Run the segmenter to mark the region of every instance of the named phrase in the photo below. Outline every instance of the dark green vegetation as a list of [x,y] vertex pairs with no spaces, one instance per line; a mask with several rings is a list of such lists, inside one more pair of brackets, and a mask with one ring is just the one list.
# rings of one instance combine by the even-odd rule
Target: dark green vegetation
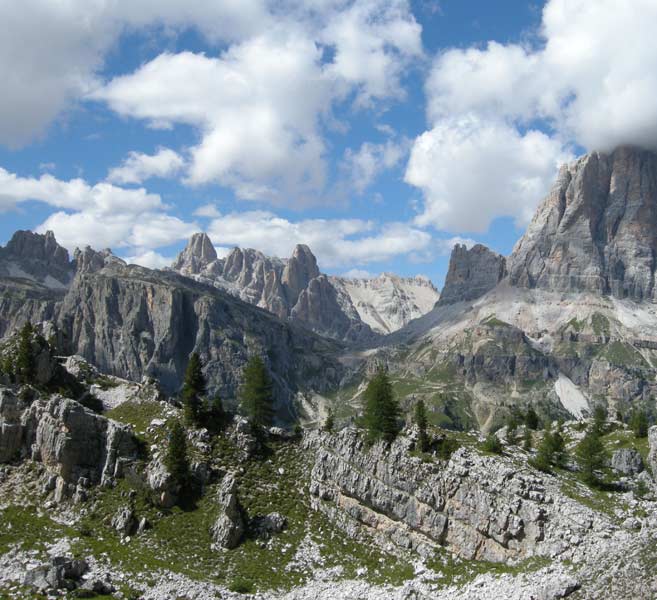
[[189,461],[187,453],[186,433],[179,420],[175,419],[172,423],[169,430],[169,437],[167,449],[165,457],[165,465],[176,483],[183,491],[188,487],[190,475],[189,470]]
[[265,427],[271,425],[274,413],[273,408],[272,383],[264,363],[259,356],[255,356],[250,359],[245,368],[243,376],[243,383],[240,392],[241,408],[255,427]]
[[421,452],[425,452],[428,448],[429,444],[429,440],[427,434],[427,424],[426,408],[423,400],[421,399],[415,404],[414,421],[418,428],[418,448]]
[[484,452],[494,454],[503,454],[504,447],[500,439],[493,433],[490,433],[486,438],[482,444],[481,447]]
[[387,373],[383,368],[379,368],[370,381],[364,394],[364,403],[363,424],[365,428],[368,442],[373,443],[378,440],[392,441],[400,430],[400,409]]
[[203,410],[203,398],[206,392],[206,381],[202,371],[202,366],[200,358],[195,351],[190,357],[185,375],[182,393],[185,421],[188,426],[199,426],[202,422]]
[[608,459],[607,452],[603,443],[601,432],[595,422],[594,423],[576,448],[576,455],[581,471],[583,480],[590,485],[598,485],[600,480],[597,472],[604,467]]
[[537,453],[535,457],[530,460],[530,464],[536,468],[544,472],[551,472],[553,467],[558,467],[562,468],[566,465],[567,457],[566,443],[561,430],[561,425],[559,425],[553,430],[549,423],[545,429],[543,436],[540,443],[537,448]]

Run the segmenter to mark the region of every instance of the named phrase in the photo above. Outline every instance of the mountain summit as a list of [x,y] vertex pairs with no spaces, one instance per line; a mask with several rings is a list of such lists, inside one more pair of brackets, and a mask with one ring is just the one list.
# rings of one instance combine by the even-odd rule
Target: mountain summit
[[509,261],[510,282],[516,286],[561,291],[586,291],[636,300],[657,300],[655,273],[657,269],[657,153],[630,147],[622,147],[609,154],[594,152],[561,169],[558,179],[551,192],[539,208],[525,234],[517,244]]

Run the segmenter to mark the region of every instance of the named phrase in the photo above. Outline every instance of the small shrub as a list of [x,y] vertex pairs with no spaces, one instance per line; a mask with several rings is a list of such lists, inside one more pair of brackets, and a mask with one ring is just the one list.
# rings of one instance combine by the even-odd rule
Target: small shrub
[[238,577],[231,582],[228,587],[231,592],[243,594],[250,594],[254,592],[254,587],[252,582],[244,578]]
[[482,445],[482,449],[486,452],[497,454],[503,454],[503,445],[501,441],[495,434],[491,433],[486,438]]
[[436,454],[437,457],[443,460],[449,460],[452,454],[460,447],[460,443],[456,439],[445,437],[440,439],[435,442]]

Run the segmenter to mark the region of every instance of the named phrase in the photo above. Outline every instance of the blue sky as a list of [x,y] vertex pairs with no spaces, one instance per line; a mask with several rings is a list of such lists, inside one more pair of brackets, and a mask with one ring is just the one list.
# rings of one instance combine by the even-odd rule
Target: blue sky
[[657,139],[657,108],[648,100],[657,90],[657,53],[652,32],[657,24],[657,8],[647,0],[630,0],[619,7],[611,0],[501,1],[315,0],[311,2],[137,0],[130,2],[27,0],[19,5],[0,7],[9,35],[0,40],[0,67],[8,76],[0,107],[0,243],[4,245],[15,229],[53,230],[64,246],[111,246],[118,255],[151,267],[169,263],[193,231],[207,230],[220,253],[237,244],[285,257],[296,242],[309,243],[326,273],[393,271],[405,275],[424,274],[442,286],[452,243],[478,241],[508,255],[562,164],[589,150],[607,151],[624,142],[653,148]]

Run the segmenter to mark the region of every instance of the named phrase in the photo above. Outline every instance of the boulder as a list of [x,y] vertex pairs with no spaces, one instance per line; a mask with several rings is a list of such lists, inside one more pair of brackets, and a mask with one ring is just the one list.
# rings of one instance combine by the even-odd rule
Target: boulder
[[253,520],[252,527],[256,536],[267,539],[268,538],[283,531],[287,525],[287,521],[286,517],[277,512],[273,512],[263,516],[257,517]]
[[137,530],[138,523],[132,508],[128,506],[122,506],[117,512],[111,520],[111,526],[123,536],[129,536]]
[[644,470],[644,464],[641,456],[634,448],[623,448],[614,451],[611,458],[611,465],[614,470],[624,475],[635,475]]

